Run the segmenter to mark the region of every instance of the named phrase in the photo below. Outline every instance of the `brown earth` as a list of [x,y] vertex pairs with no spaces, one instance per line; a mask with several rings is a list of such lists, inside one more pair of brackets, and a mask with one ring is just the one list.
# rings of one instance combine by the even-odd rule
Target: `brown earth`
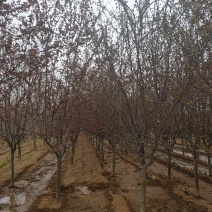
[[[22,148],[22,154],[21,159],[22,160],[18,159],[18,152],[16,149],[15,156],[15,162],[14,160],[15,166],[15,179],[18,179],[20,175],[24,172],[34,164],[36,164],[40,159],[46,155],[49,150],[46,145],[44,145],[43,141],[42,141],[38,139],[37,142],[37,151],[34,151],[33,147],[33,143],[31,139],[21,144]],[[10,153],[9,149],[5,144],[3,149],[2,145],[1,147],[3,150],[0,155],[0,164],[2,164],[2,166],[0,169],[0,188],[9,183],[10,177],[10,162],[9,157],[10,159]],[[1,189],[0,189],[0,193],[1,193]],[[6,162],[5,163],[5,164],[2,163]]]
[[[194,182],[194,178],[189,176],[180,169],[172,169],[172,178],[170,181],[167,177],[167,166],[164,165],[157,162],[153,162],[155,163],[148,169],[147,190],[147,211],[168,211],[172,212],[179,211],[212,211],[212,181],[206,180],[200,180],[200,196],[195,195]],[[136,212],[139,211],[139,200],[140,194],[139,187],[140,183],[139,174],[139,167],[137,163],[133,162],[124,156],[122,155],[117,155],[116,158],[117,163],[116,170],[117,174],[116,178],[117,182],[120,186],[119,193],[124,196],[130,206],[131,210]],[[111,171],[111,151],[107,147],[106,162],[106,168]]]
[[49,186],[51,192],[40,196],[33,204],[29,211],[72,211],[76,212],[87,211],[117,211],[117,212],[121,211],[126,212],[130,211],[124,198],[118,194],[115,194],[118,184],[113,180],[108,180],[103,169],[100,164],[98,157],[95,152],[93,146],[89,143],[85,137],[81,137],[79,141],[77,146],[75,159],[73,166],[70,162],[71,161],[69,149],[63,161],[62,176],[62,192],[61,203],[57,204],[54,199],[55,195],[55,184],[56,176],[54,176]]
[[[61,204],[56,203],[55,198],[55,188],[56,176],[54,175],[49,185],[45,190],[45,193],[41,194],[33,203],[28,211],[37,211],[41,212],[56,211],[74,211],[78,212],[82,211],[111,212],[113,211],[120,212],[130,211],[135,212],[139,211],[140,184],[139,179],[139,166],[130,160],[132,159],[122,155],[116,155],[116,178],[114,179],[110,176],[111,164],[111,151],[109,147],[105,148],[105,162],[102,166],[93,146],[87,141],[86,137],[82,136],[77,145],[75,160],[73,166],[70,162],[70,150],[69,148],[63,161],[62,176],[62,184],[61,189],[62,193]],[[173,178],[170,180],[167,179],[167,169],[165,165],[155,162],[148,171],[147,190],[147,211],[192,212],[208,212],[212,211],[212,186],[211,181],[207,182],[200,180],[200,188],[201,192],[200,196],[195,196],[194,185],[194,179],[190,176],[180,170],[173,169],[172,174]],[[20,160],[16,166],[17,170],[17,175],[16,180],[20,181],[24,179],[30,180],[30,175],[38,169],[41,169],[45,162],[44,157],[47,153],[46,147],[42,147],[35,154],[40,154],[36,156],[32,152],[21,166]],[[9,165],[0,169],[0,176],[5,175],[0,181],[0,185],[4,185],[9,180]],[[0,193],[0,197],[3,196],[7,186],[4,186]],[[12,189],[10,192],[14,192]]]

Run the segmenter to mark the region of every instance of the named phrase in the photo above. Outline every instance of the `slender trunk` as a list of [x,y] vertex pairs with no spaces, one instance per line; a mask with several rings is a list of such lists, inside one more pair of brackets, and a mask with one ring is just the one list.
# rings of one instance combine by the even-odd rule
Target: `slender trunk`
[[14,150],[11,146],[10,148],[10,155],[11,153],[10,157],[11,171],[10,183],[10,187],[14,187],[14,155],[15,151]]
[[101,159],[103,163],[104,161],[104,150],[103,139],[101,137],[101,141],[99,142],[101,142],[100,146],[101,150],[100,148],[101,155]]
[[182,155],[184,155],[184,139],[182,137]]
[[37,147],[36,136],[37,135],[33,134],[33,147],[34,151],[37,151]]
[[208,163],[209,177],[211,177],[212,176],[212,172],[211,161],[210,148],[207,154],[208,159]]
[[171,179],[171,167],[172,169],[171,161],[172,157],[171,153],[171,149],[168,149],[168,179]]
[[125,155],[128,155],[128,149],[129,148],[125,147]]
[[145,212],[146,210],[146,167],[143,163],[141,166],[141,189],[140,204],[140,212]]
[[21,159],[21,145],[19,141],[18,146],[18,159]]
[[92,143],[95,148],[95,139],[93,134],[92,136]]
[[99,137],[97,135],[97,152],[99,152],[99,154],[101,150],[100,143],[101,142]]
[[97,151],[98,149],[98,138],[99,137],[95,136],[95,147]]
[[116,149],[116,145],[112,145],[112,177],[115,177],[115,158],[116,152],[115,154]]
[[72,143],[72,147],[71,158],[71,164],[75,163],[74,162],[75,149],[75,145],[73,141]]
[[198,166],[198,153],[195,152],[194,155],[194,169],[195,183],[195,189],[197,194],[199,194],[199,181]]
[[61,176],[62,162],[61,164],[62,160],[61,156],[57,156],[57,177],[56,192],[56,201],[59,202],[60,202],[61,198],[61,193],[60,189],[61,183]]

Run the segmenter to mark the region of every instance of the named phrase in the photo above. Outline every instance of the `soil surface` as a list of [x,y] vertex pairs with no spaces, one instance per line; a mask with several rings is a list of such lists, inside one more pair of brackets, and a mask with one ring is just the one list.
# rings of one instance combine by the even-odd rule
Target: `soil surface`
[[[15,184],[14,188],[9,188],[10,174],[10,163],[4,165],[0,170],[0,211],[8,212],[9,211],[27,211],[30,205],[41,192],[48,184],[48,182],[52,177],[55,172],[52,168],[56,166],[52,162],[52,155],[49,151],[49,148],[42,143],[44,142],[38,139],[37,146],[37,151],[33,150],[33,146],[31,141],[22,144],[22,155],[20,160],[16,154],[15,161]],[[1,162],[10,156],[8,156],[9,152],[4,150],[4,154],[1,155]],[[52,167],[48,166],[52,163]]]
[[[167,211],[171,212],[180,211],[197,211],[195,212],[204,211],[212,211],[212,182],[209,178],[209,176],[207,181],[200,180],[200,194],[198,197],[195,193],[194,184],[194,178],[189,176],[180,169],[172,169],[172,178],[170,181],[167,177],[167,166],[164,165],[157,162],[153,162],[155,163],[148,169],[147,190],[147,211]],[[118,191],[127,201],[131,211],[139,211],[140,184],[139,171],[139,165],[131,160],[125,156],[118,154],[116,156],[116,180],[120,187]],[[111,151],[107,144],[106,155],[106,168],[109,172],[111,169]]]
[[[9,171],[9,165],[0,169],[0,177],[5,172],[4,176],[0,181],[1,188],[0,193],[0,211],[4,211],[5,207],[10,208],[6,211],[37,211],[41,212],[56,211],[70,211],[79,212],[83,211],[92,212],[130,212],[139,212],[140,188],[140,173],[138,164],[128,156],[123,155],[118,148],[116,156],[116,177],[112,178],[110,174],[112,168],[111,149],[105,140],[105,163],[101,162],[95,149],[85,136],[81,136],[77,144],[76,153],[74,160],[74,164],[70,164],[71,158],[71,150],[69,147],[63,160],[62,171],[61,202],[57,204],[55,199],[56,181],[56,173],[55,156],[44,147],[37,151],[36,156],[31,153],[26,161],[25,165],[19,163],[16,179],[16,187],[12,189],[8,187]],[[172,171],[172,179],[168,181],[167,174],[167,167],[159,162],[155,162],[148,170],[147,189],[147,211],[160,212],[158,211],[177,212],[208,212],[212,211],[212,182],[210,178],[207,180],[200,180],[200,195],[196,196],[194,188],[194,178],[176,167]],[[7,201],[9,196],[11,201]]]

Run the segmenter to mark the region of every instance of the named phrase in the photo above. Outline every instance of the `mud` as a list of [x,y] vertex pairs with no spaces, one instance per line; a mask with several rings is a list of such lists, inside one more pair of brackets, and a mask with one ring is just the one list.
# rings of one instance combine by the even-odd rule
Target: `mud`
[[[140,201],[140,174],[139,165],[136,161],[136,157],[126,156],[117,149],[119,153],[116,156],[116,176],[114,179],[110,173],[112,167],[111,154],[111,150],[108,143],[105,147],[105,162],[102,164],[94,147],[90,144],[85,136],[81,136],[77,146],[74,164],[70,164],[71,158],[71,150],[69,147],[62,164],[62,169],[61,202],[57,203],[55,199],[56,176],[55,157],[51,154],[46,155],[24,172],[16,180],[15,187],[13,190],[6,185],[0,193],[0,211],[27,211],[40,212],[57,211],[64,212],[68,211],[79,212],[135,212],[139,211]],[[172,179],[167,179],[167,166],[155,161],[153,165],[148,169],[147,188],[147,211],[157,212],[161,211],[172,212],[204,212],[212,211],[212,185],[210,180],[206,181],[200,180],[200,195],[195,195],[194,183],[194,179],[189,175],[176,168],[172,170]]]
[[[196,195],[194,187],[194,179],[188,176],[180,170],[172,169],[172,178],[170,181],[167,177],[167,166],[155,162],[148,170],[147,189],[147,211],[167,211],[171,212],[178,211],[212,211],[212,200],[211,196],[212,192],[212,185],[210,181],[209,183],[200,180],[200,188],[201,192],[200,195]],[[131,160],[129,163],[129,157],[125,156],[119,156],[120,152],[118,147],[117,151],[119,152],[116,156],[116,180],[120,187],[117,192],[121,194],[127,201],[131,211],[139,211],[140,193],[140,183],[139,181],[140,177],[139,168],[139,164],[134,164],[133,166]],[[105,166],[108,172],[112,169],[111,153],[110,149],[106,144],[106,153],[105,157],[106,161]]]
[[46,192],[45,190],[48,184],[52,177],[55,173],[56,169],[55,160],[55,156],[52,154],[48,154],[36,165],[36,169],[34,166],[34,170],[30,170],[23,173],[20,177],[15,183],[15,187],[13,188],[4,187],[2,193],[0,201],[0,205],[1,211],[16,211],[20,212],[28,211],[28,210],[32,203],[36,198],[37,197],[43,193]]

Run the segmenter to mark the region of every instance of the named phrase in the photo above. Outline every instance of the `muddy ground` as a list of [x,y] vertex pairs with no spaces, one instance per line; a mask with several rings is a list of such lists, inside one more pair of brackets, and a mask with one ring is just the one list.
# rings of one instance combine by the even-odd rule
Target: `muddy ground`
[[[56,180],[55,169],[55,157],[44,148],[41,148],[40,155],[35,158],[34,153],[28,160],[29,164],[31,160],[31,165],[22,166],[19,170],[18,176],[16,179],[16,187],[13,189],[8,188],[7,184],[9,175],[8,171],[0,181],[1,188],[0,193],[0,211],[5,211],[3,210],[7,205],[8,211],[46,211],[73,211],[78,212],[83,211],[110,212],[114,211],[119,212],[131,211],[135,212],[139,211],[139,199],[140,193],[139,170],[137,165],[130,162],[130,158],[126,158],[120,155],[116,155],[116,177],[115,179],[110,176],[111,164],[111,151],[109,147],[105,147],[105,162],[102,167],[94,147],[87,141],[86,137],[81,137],[77,146],[75,160],[73,166],[70,162],[70,151],[69,149],[63,161],[62,178],[62,200],[60,204],[55,203],[55,184]],[[165,165],[155,162],[148,171],[147,190],[147,211],[168,211],[173,212],[178,211],[191,212],[201,212],[212,211],[212,184],[210,180],[206,182],[200,179],[200,187],[201,193],[199,197],[195,195],[193,178],[180,170],[174,169],[172,173],[173,179],[167,180],[167,169]],[[1,199],[7,197],[11,197],[9,202],[2,204]],[[32,206],[26,204],[33,200]],[[4,167],[5,174],[9,167]],[[1,168],[0,174],[3,173]]]

